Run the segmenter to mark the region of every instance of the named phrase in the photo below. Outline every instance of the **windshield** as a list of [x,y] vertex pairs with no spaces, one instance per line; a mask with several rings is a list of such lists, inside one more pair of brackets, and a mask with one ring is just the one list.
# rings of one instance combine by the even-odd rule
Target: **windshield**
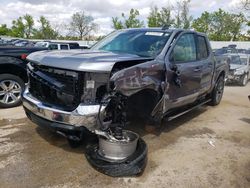
[[101,50],[115,52],[134,54],[144,57],[154,57],[160,53],[168,40],[171,33],[163,31],[146,31],[130,30],[126,30],[128,31],[120,30],[122,31],[117,31],[113,33],[112,33],[92,47],[91,49],[96,50]]
[[245,58],[241,57],[243,58],[240,58],[240,59],[242,63],[242,64],[247,65],[248,62],[246,61],[249,59]]
[[35,47],[47,47],[47,43],[45,42],[37,42],[35,45]]
[[231,59],[231,64],[236,64],[241,65],[242,64],[241,60],[239,56],[232,56]]

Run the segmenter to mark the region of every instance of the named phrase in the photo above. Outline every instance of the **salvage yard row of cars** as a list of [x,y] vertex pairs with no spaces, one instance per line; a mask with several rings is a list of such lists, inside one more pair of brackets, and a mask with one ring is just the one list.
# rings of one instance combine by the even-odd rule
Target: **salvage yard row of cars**
[[[40,126],[46,127],[67,138],[71,146],[77,146],[86,134],[90,135],[98,141],[88,145],[85,154],[87,159],[94,168],[110,176],[125,176],[138,174],[142,172],[146,165],[147,157],[147,146],[137,133],[127,130],[127,124],[135,118],[140,118],[148,124],[154,126],[159,125],[162,119],[172,120],[202,105],[207,104],[214,106],[219,104],[223,95],[225,82],[235,81],[246,86],[249,76],[249,56],[241,54],[217,54],[212,51],[209,40],[205,34],[189,30],[175,29],[163,28],[126,29],[113,32],[89,49],[82,50],[45,50],[41,48],[25,49],[27,51],[3,49],[1,53],[9,54],[0,56],[0,103],[2,107],[14,106],[20,103],[21,93],[24,110],[27,116],[31,121]],[[11,62],[7,65],[1,62]],[[24,90],[24,83],[28,83]],[[9,102],[11,98],[15,102]]]

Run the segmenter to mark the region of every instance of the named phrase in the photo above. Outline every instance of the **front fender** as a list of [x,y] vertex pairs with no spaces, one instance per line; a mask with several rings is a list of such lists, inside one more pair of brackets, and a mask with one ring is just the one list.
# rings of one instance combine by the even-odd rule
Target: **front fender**
[[110,80],[114,85],[114,90],[126,96],[130,96],[144,89],[151,89],[157,91],[158,93],[161,85],[161,82],[165,80],[165,67],[163,63],[160,63],[155,60],[152,60],[147,62],[130,67],[117,72],[112,76]]

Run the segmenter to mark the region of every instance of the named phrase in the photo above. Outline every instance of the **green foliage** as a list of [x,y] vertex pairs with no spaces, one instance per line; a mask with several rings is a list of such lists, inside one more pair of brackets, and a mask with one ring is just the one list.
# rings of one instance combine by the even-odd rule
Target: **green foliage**
[[1,26],[0,24],[0,35],[10,35],[11,33],[11,29],[8,28],[6,24],[2,24]]
[[112,25],[113,23],[112,27],[115,29],[133,28],[137,28],[144,27],[144,22],[139,20],[137,17],[140,15],[138,10],[136,9],[131,9],[129,13],[128,19],[127,17],[126,17],[124,13],[122,13],[122,20],[121,20],[117,17],[112,17]]
[[198,18],[193,21],[192,27],[198,31],[207,33],[208,35],[211,40],[219,41],[223,41],[236,40],[240,35],[241,29],[244,23],[246,23],[246,19],[242,13],[238,14],[231,13],[223,11],[225,10],[220,9],[218,9],[220,10],[210,13],[206,12],[202,13],[201,17]]
[[24,38],[25,36],[25,26],[23,22],[23,18],[21,17],[20,16],[17,20],[13,20],[12,23],[12,28],[11,28],[12,30],[11,35],[15,37],[17,37]]
[[156,27],[171,26],[174,24],[174,20],[175,19],[171,18],[171,7],[161,7],[163,8],[159,11],[158,7],[156,6],[154,7],[152,7],[148,17],[148,27]]
[[120,21],[118,17],[112,17],[112,23],[113,25],[112,26],[113,28],[118,30],[119,29],[123,29],[124,27],[122,21]]
[[38,30],[34,30],[34,38],[41,39],[54,39],[58,37],[58,33],[52,28],[49,21],[43,16],[42,15],[38,21],[40,24],[40,26]]
[[209,13],[206,11],[202,13],[201,17],[198,18],[193,21],[192,26],[195,29],[200,32],[208,33],[206,32],[210,31],[211,19],[210,13]]
[[34,29],[33,27],[34,25],[34,21],[32,16],[27,14],[23,16],[24,21],[25,21],[24,25],[25,27],[24,31],[25,33],[25,37],[29,39],[30,37],[31,39],[31,35]]

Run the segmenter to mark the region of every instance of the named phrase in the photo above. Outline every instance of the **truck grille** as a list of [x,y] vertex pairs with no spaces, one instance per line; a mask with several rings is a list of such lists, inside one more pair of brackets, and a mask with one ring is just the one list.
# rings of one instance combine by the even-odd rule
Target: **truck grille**
[[230,69],[229,71],[229,75],[234,75],[235,70],[234,69]]
[[81,100],[81,96],[83,92],[83,77],[82,73],[66,70],[56,69],[51,67],[43,66],[36,65],[31,63],[28,67],[29,81],[30,85],[29,90],[32,95],[45,104],[52,107],[55,106],[60,109],[68,111],[74,110],[79,104]]

